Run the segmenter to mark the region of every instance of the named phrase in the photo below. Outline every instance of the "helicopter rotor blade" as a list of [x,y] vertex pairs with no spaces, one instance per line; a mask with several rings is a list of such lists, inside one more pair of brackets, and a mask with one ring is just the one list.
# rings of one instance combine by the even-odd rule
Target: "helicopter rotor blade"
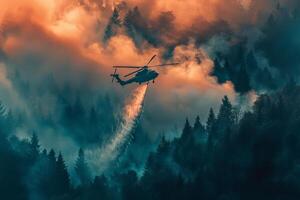
[[113,66],[113,68],[134,68],[138,69],[139,68],[143,68],[140,66]]
[[180,63],[165,63],[167,64],[162,64],[158,65],[148,66],[149,68],[158,67],[168,66],[172,66],[182,64]]
[[147,67],[149,65],[156,56],[157,55],[153,55],[152,57],[146,65]]
[[124,75],[124,77],[128,77],[129,76],[142,70],[144,69],[142,68],[143,69],[139,69],[128,74]]

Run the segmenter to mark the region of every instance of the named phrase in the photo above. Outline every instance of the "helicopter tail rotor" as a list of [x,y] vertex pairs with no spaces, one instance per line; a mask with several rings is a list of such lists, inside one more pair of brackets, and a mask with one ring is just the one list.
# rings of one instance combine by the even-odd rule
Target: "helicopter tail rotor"
[[112,77],[112,81],[113,83],[116,76],[117,69],[116,67],[113,74],[111,74]]

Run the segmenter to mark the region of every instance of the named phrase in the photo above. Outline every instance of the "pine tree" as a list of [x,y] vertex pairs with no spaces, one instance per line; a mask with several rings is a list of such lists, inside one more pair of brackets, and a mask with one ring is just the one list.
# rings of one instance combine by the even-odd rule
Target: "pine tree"
[[48,158],[50,162],[51,163],[55,164],[56,160],[55,151],[52,149],[51,149],[48,155]]
[[224,120],[224,121],[229,123],[233,123],[233,108],[231,103],[226,95],[225,95],[223,99],[222,98],[222,103],[220,108],[218,116],[218,120],[220,121]]
[[215,144],[216,132],[216,118],[214,112],[212,108],[210,108],[209,113],[209,114],[206,124],[206,131],[208,135],[207,147],[210,151],[212,149]]
[[80,148],[78,153],[78,157],[75,166],[75,171],[82,185],[86,185],[90,183],[91,179],[90,171],[85,159],[85,155],[83,149]]
[[104,175],[100,176],[96,176],[93,183],[92,184],[90,192],[87,199],[113,199],[113,194],[114,194],[110,187],[110,186],[107,179]]
[[205,129],[200,120],[200,118],[198,115],[195,120],[195,121],[194,125],[193,130],[197,132],[203,133]]
[[[44,170],[45,170],[47,174],[44,181],[43,179],[41,185],[42,190],[47,197],[49,197],[57,194],[57,185],[56,166],[56,158],[55,151],[52,149],[51,149],[47,156],[47,168],[46,166]],[[44,153],[46,153],[45,151]]]
[[212,108],[210,108],[209,113],[209,114],[206,124],[206,130],[208,134],[212,134],[211,133],[213,129],[213,127],[216,121],[216,118],[214,112]]
[[13,150],[10,144],[5,135],[4,136],[0,130],[0,183],[1,199],[12,199],[10,200],[19,199],[28,199],[27,192],[28,188],[25,186],[24,181],[24,166],[21,164],[23,163],[19,156]]
[[121,174],[120,178],[121,186],[121,191],[122,199],[127,200],[142,199],[142,198],[138,196],[141,194],[137,191],[139,191],[138,184],[138,177],[135,171],[133,170],[129,170],[127,173]]
[[222,98],[222,103],[220,108],[217,120],[219,127],[217,128],[226,129],[227,127],[231,127],[234,123],[234,118],[235,120],[233,109],[233,107],[227,96],[224,96],[223,100]]
[[40,149],[39,140],[37,135],[34,131],[33,133],[30,141],[31,155],[32,159],[34,159],[35,160],[38,156],[40,152]]
[[70,189],[70,182],[69,175],[67,169],[67,168],[64,161],[61,153],[59,153],[56,163],[55,170],[55,174],[56,182],[55,180],[56,186],[56,194],[58,195],[62,195],[68,193]]
[[185,139],[190,135],[192,131],[192,127],[190,125],[188,118],[186,118],[185,124],[182,134],[181,138],[184,139]]

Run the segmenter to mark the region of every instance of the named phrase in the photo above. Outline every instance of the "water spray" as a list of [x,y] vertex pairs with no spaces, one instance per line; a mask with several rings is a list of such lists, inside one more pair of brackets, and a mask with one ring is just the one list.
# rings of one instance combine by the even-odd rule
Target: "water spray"
[[139,117],[142,110],[144,98],[147,90],[148,85],[142,85],[136,88],[128,99],[123,111],[122,116],[122,120],[115,133],[109,142],[103,146],[99,148],[94,149],[87,151],[87,156],[91,163],[92,167],[97,174],[103,173],[118,156],[122,148],[125,144],[127,140],[130,136],[130,134],[135,126],[137,118]]

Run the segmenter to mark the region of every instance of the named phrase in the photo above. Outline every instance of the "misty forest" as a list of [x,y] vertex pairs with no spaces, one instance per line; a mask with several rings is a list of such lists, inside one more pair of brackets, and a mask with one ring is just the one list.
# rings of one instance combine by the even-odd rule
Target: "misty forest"
[[[48,2],[12,0],[4,3],[0,2],[0,200],[176,200],[190,199],[219,200],[300,200],[300,41],[300,3],[296,0],[229,0],[225,2],[188,0],[184,3],[167,1],[166,5],[159,0],[142,2],[137,0],[119,1],[68,0]],[[156,70],[161,73],[154,83],[121,86],[111,80],[111,65],[143,63],[152,56],[154,51],[161,63],[180,62],[179,66]]]

